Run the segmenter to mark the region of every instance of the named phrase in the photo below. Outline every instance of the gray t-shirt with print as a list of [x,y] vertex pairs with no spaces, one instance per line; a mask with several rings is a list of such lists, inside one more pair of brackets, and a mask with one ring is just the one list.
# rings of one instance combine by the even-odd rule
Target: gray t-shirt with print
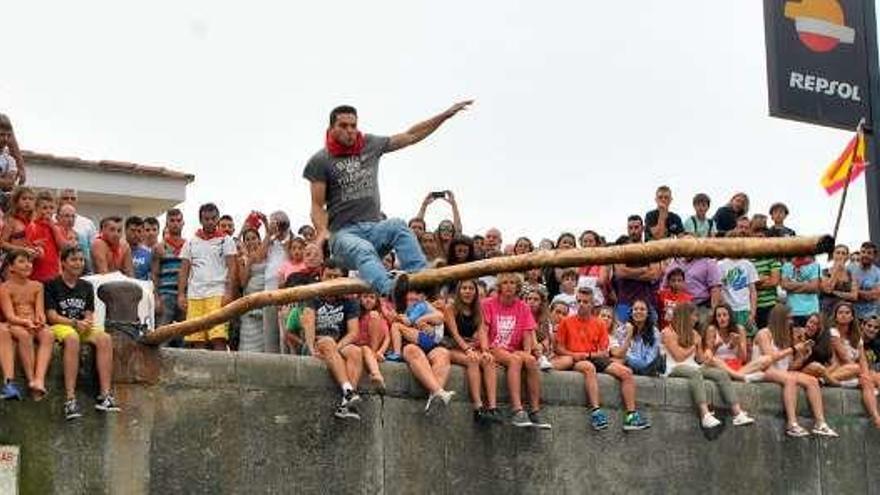
[[359,222],[375,222],[381,220],[380,197],[378,183],[378,166],[381,155],[386,152],[390,141],[389,137],[369,135],[364,136],[365,145],[360,155],[333,157],[325,148],[314,154],[308,162],[302,176],[312,182],[325,182],[327,208],[329,219],[329,231],[335,232],[344,227]]

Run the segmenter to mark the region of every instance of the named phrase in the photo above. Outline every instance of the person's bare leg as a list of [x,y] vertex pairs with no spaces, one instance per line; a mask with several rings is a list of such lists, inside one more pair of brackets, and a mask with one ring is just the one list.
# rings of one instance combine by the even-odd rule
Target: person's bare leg
[[858,377],[860,373],[860,368],[858,363],[851,363],[839,366],[828,373],[835,380],[839,382],[850,380]]
[[99,383],[100,394],[105,395],[110,392],[112,380],[113,362],[113,351],[112,338],[107,333],[102,333],[95,337],[94,343],[96,358],[96,364]]
[[400,323],[396,322],[391,326],[390,334],[391,332],[391,343],[392,351],[400,355],[402,351],[402,341],[401,328],[405,326]]
[[493,409],[497,408],[497,367],[494,359],[490,354],[485,358],[481,359],[482,376],[486,391],[486,404],[489,409]]
[[493,356],[498,363],[507,368],[506,375],[511,407],[514,411],[519,411],[523,409],[521,397],[521,378],[522,360],[520,356],[502,349],[492,349]]
[[786,417],[787,425],[792,425],[797,424],[797,417],[796,413],[797,403],[797,379],[793,373],[773,369],[769,369],[764,373],[765,380],[779,384],[783,387],[782,395],[784,410]]
[[537,359],[532,355],[523,352],[521,355],[523,361],[523,365],[525,369],[527,390],[531,411],[540,411],[540,384],[541,374],[537,363]]
[[316,347],[319,353],[319,358],[324,362],[335,381],[340,386],[349,381],[344,360],[336,348],[336,342],[329,338],[323,337],[318,340]]
[[428,353],[428,357],[431,364],[432,371],[441,387],[445,389],[449,376],[451,368],[449,353],[448,349],[441,347],[436,347]]
[[587,397],[587,401],[591,409],[599,408],[601,402],[596,369],[594,365],[589,361],[579,361],[573,365],[573,370],[584,374],[585,392]]
[[812,413],[817,423],[825,423],[824,409],[820,386],[816,378],[802,373],[794,372],[796,384],[804,388]]
[[54,341],[54,336],[48,328],[45,327],[36,333],[35,338],[38,345],[36,359],[34,381],[37,393],[35,398],[40,399],[46,393],[45,378],[50,363]]
[[569,356],[558,356],[550,360],[551,364],[555,370],[563,371],[572,369],[575,363],[573,358]]
[[875,428],[880,428],[880,413],[878,410],[876,390],[877,389],[870,371],[865,374],[860,375],[860,385],[864,407],[869,417],[871,418]]
[[469,355],[458,349],[450,351],[450,358],[451,362],[457,365],[464,366],[468,385],[468,391],[471,402],[474,409],[478,409],[483,406],[481,398],[481,386],[480,365],[476,351]]
[[16,326],[10,326],[10,333],[17,343],[19,359],[27,381],[28,381],[28,387],[32,387],[34,383],[34,360],[33,335],[28,331],[22,327]]
[[633,373],[629,367],[615,363],[613,363],[606,368],[605,372],[619,380],[621,392],[621,396],[626,412],[631,412],[636,410],[636,402],[635,400],[636,390]]
[[66,337],[63,342],[63,370],[66,399],[69,400],[75,398],[75,389],[79,365],[80,342],[77,334],[71,334]]
[[384,389],[384,379],[380,371],[376,355],[369,346],[360,346],[363,358],[363,362],[369,374],[372,385],[377,388]]
[[14,377],[14,346],[15,344],[8,326],[2,325],[0,328],[0,367],[2,370],[4,381],[11,381]]
[[342,356],[344,357],[345,363],[346,373],[348,380],[354,388],[357,388],[361,378],[364,366],[363,353],[359,346],[351,345],[346,345],[341,351]]
[[435,394],[443,389],[434,374],[429,361],[422,350],[416,344],[410,344],[403,348],[403,356],[415,378],[431,394]]

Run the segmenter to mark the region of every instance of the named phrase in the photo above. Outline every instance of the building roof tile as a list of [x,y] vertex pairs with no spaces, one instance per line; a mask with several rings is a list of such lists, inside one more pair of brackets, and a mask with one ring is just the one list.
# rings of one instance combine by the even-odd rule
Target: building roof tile
[[89,160],[73,157],[61,157],[46,153],[40,153],[22,150],[22,154],[26,164],[31,161],[42,162],[57,166],[90,170],[125,173],[148,176],[185,180],[188,183],[193,182],[195,178],[194,174],[186,173],[159,166],[142,165],[129,162],[106,160]]

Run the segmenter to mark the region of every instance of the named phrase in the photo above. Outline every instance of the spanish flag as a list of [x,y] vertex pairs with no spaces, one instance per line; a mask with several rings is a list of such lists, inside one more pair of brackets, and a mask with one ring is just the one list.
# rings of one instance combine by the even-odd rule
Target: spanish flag
[[846,148],[836,160],[830,164],[823,174],[820,182],[826,191],[828,195],[832,195],[845,186],[847,182],[847,177],[851,183],[864,172],[866,166],[865,157],[865,140],[860,128],[856,135],[848,144]]

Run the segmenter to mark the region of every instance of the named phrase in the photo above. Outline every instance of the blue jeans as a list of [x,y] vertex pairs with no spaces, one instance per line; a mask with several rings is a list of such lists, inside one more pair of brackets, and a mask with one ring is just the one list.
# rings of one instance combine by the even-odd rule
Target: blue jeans
[[378,222],[362,222],[346,226],[332,234],[330,240],[330,249],[332,254],[340,259],[348,269],[357,270],[360,277],[381,295],[391,295],[393,280],[389,275],[382,262],[382,256],[394,249],[401,269],[407,272],[414,272],[422,270],[427,267],[427,261],[416,237],[402,219],[389,219]]
[[[185,312],[178,307],[176,294],[169,294],[165,293],[160,295],[163,307],[162,312],[156,315],[156,327],[166,325],[175,322],[181,322],[186,320]],[[181,336],[168,342],[169,347],[183,347],[183,340]]]

